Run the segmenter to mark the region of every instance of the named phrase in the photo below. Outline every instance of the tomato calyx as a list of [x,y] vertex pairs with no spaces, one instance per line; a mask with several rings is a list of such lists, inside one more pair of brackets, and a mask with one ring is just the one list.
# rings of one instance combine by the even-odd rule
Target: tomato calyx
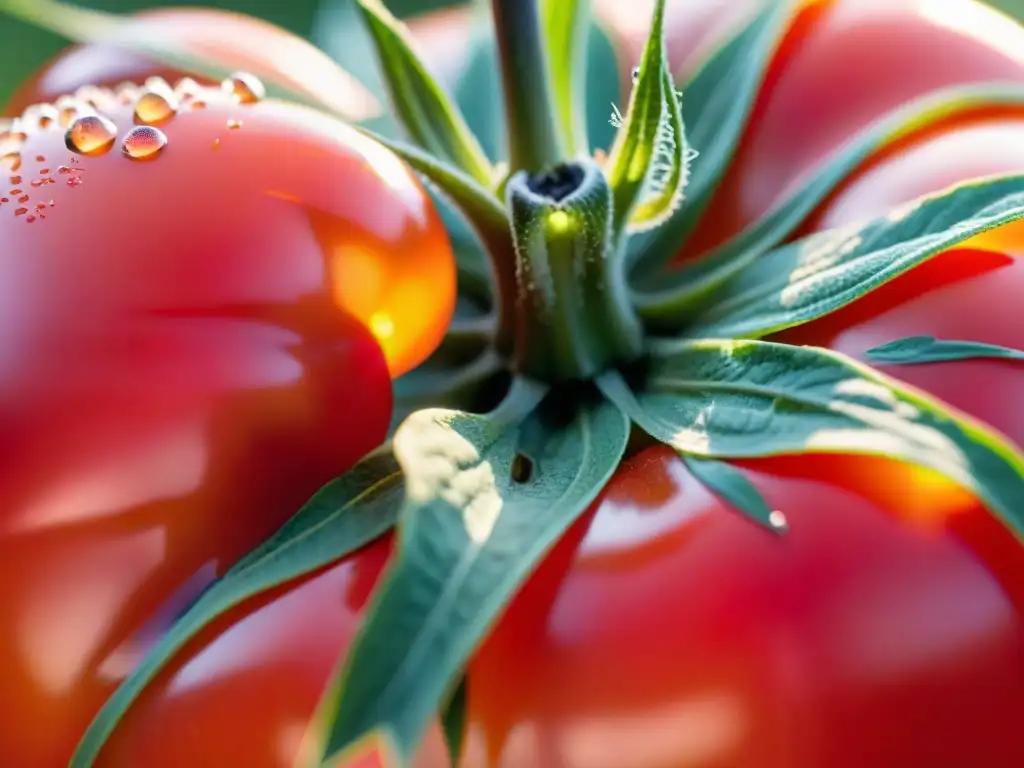
[[[966,238],[1024,217],[1024,175],[987,179],[938,192],[877,220],[791,242],[801,205],[773,213],[675,286],[669,264],[708,204],[743,131],[772,53],[795,19],[800,4],[773,3],[710,59],[683,91],[698,117],[687,127],[665,53],[663,0],[656,1],[652,28],[614,144],[599,162],[574,132],[580,92],[555,85],[577,72],[548,72],[549,53],[576,45],[582,3],[493,2],[504,91],[510,116],[508,172],[486,161],[456,108],[417,59],[400,25],[376,0],[358,0],[381,54],[394,101],[419,147],[381,138],[445,194],[473,229],[491,266],[491,303],[481,311],[475,294],[432,359],[398,383],[394,438],[340,480],[345,496],[335,500],[351,525],[297,554],[285,530],[220,586],[226,593],[250,597],[242,585],[277,585],[363,545],[386,507],[396,524],[399,544],[351,651],[329,688],[318,721],[324,747],[315,764],[328,764],[370,733],[384,732],[402,759],[410,762],[436,712],[447,706],[445,722],[464,722],[456,710],[466,662],[546,552],[597,497],[639,434],[671,447],[711,490],[774,536],[789,530],[784,510],[774,510],[727,460],[818,452],[871,454],[932,468],[969,490],[1023,540],[1024,457],[1020,448],[985,425],[852,359],[828,350],[763,341],[763,337],[838,310]],[[147,679],[135,674],[90,727],[73,768],[86,768]],[[849,155],[830,159],[810,188],[822,196],[854,168]],[[664,303],[644,305],[633,272],[674,283]],[[201,603],[183,619],[179,643],[225,605]],[[896,115],[885,130],[857,145],[862,154],[884,145]],[[707,140],[691,175],[689,135]],[[305,508],[287,533],[311,525]],[[719,98],[724,83],[737,88],[731,98]],[[572,68],[582,59],[560,56]]]
[[588,380],[610,367],[629,364],[641,356],[643,335],[639,319],[633,310],[624,283],[614,274],[622,267],[611,234],[612,192],[599,167],[590,160],[560,165],[536,175],[521,170],[510,179],[506,190],[516,252],[519,310],[514,365],[520,374],[548,382]]

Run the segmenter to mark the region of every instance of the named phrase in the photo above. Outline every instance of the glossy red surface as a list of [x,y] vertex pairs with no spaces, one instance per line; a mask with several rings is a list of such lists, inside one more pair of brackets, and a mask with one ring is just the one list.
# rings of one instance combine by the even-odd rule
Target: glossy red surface
[[115,130],[108,151],[90,157],[66,148],[64,127],[26,124],[27,137],[0,165],[0,625],[0,765],[62,766],[97,707],[167,625],[209,581],[288,518],[312,493],[384,439],[391,412],[389,362],[397,372],[430,351],[450,317],[454,292],[453,264],[446,236],[419,183],[393,155],[332,119],[279,103],[239,104],[217,90],[199,95],[158,128],[168,137],[165,149],[147,162],[122,157],[121,139],[133,126],[132,107],[115,104],[106,112]]
[[[900,768],[911,766],[1013,768],[1024,763],[1024,736],[1017,725],[1024,706],[1024,556],[1018,543],[968,494],[930,473],[871,458],[822,457],[746,462],[743,470],[791,525],[781,540],[759,529],[711,497],[667,450],[654,447],[627,460],[600,500],[551,554],[478,654],[470,670],[471,721],[466,766],[525,768]],[[822,0],[809,9],[775,61],[754,121],[697,243],[714,244],[762,212],[856,127],[908,97],[946,84],[980,78],[1021,79],[1024,31],[967,0]],[[144,695],[100,758],[102,768],[245,765],[249,768],[290,768],[338,650],[349,643],[390,544],[384,540],[324,572],[248,604],[204,633]],[[1007,227],[950,252],[835,315],[784,334],[784,341],[827,345],[858,357],[875,344],[919,332],[1024,347],[1018,307],[1024,287],[1021,227]],[[964,178],[1021,169],[1022,117],[1010,112],[950,122],[905,141],[869,163],[812,217],[805,230],[856,220]],[[1001,360],[884,369],[991,423],[1024,445],[1024,421],[1016,406],[1024,381],[1020,367]],[[423,768],[445,765],[440,740],[432,731],[418,763]],[[694,3],[694,18],[713,19],[714,0]]]

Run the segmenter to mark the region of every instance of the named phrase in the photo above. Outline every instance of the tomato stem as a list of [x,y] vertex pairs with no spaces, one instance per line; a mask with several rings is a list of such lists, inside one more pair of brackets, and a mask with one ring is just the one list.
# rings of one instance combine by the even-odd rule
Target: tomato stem
[[508,139],[510,170],[540,171],[556,164],[565,156],[560,134],[548,73],[548,55],[544,41],[538,6],[541,0],[492,0],[493,14],[508,122]]
[[516,251],[518,307],[515,347],[516,368],[520,373],[547,382],[588,379],[612,366],[630,363],[641,355],[643,336],[641,324],[631,305],[611,226],[612,192],[599,167],[590,160],[560,165],[545,173],[531,174],[521,171],[512,176],[506,189]]

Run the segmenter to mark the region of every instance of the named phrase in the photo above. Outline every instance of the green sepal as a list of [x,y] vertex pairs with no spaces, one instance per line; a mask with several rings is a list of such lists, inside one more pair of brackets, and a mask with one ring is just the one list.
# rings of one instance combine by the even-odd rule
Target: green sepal
[[687,174],[684,167],[690,154],[682,128],[679,95],[673,86],[667,58],[664,23],[665,0],[656,0],[650,34],[644,49],[635,86],[632,91],[628,108],[605,165],[605,173],[612,190],[614,203],[613,230],[616,234],[622,233],[629,224],[641,227],[655,226],[668,216],[680,200]]
[[[56,0],[0,0],[0,12],[79,43],[101,44],[140,54],[179,70],[194,73],[216,81],[235,73],[235,67],[208,54],[183,49],[174,37],[161,35],[155,28],[152,35],[143,35],[139,19],[130,16],[89,9]],[[282,61],[276,72],[262,71],[258,73],[268,95],[314,107],[354,121],[365,120],[380,114],[382,105],[363,84],[319,49],[286,30],[278,27],[277,33],[304,50],[302,62]],[[309,78],[309,69],[315,69],[317,77]]]
[[[634,295],[639,312],[652,329],[675,330],[690,318],[698,315],[713,298],[714,292],[747,265],[754,262],[770,249],[783,241],[852,173],[874,154],[928,125],[979,109],[1024,106],[1024,88],[1014,83],[987,83],[946,89],[911,102],[882,117],[856,135],[841,149],[824,163],[816,174],[786,199],[745,229],[689,265],[669,272],[661,269],[665,261],[644,261]],[[657,252],[671,258],[680,250],[665,243],[656,243],[667,250]],[[673,220],[657,236],[676,225]],[[706,158],[703,152],[693,174]],[[691,180],[687,193],[692,193],[694,184]]]
[[697,323],[684,327],[687,338],[714,338],[759,337],[806,323],[840,309],[960,242],[1024,217],[1024,174],[968,182],[920,199],[865,224],[817,233],[761,256],[715,293],[713,301],[701,314]]
[[707,208],[736,151],[774,54],[793,17],[794,0],[781,0],[769,3],[736,35],[714,52],[682,89],[682,121],[686,125],[689,143],[699,154],[691,169],[686,187],[687,202],[657,229],[631,238],[629,262],[641,277],[652,277],[661,273],[663,267],[680,249]]
[[[492,270],[501,272],[498,278],[499,284],[514,284],[515,278],[514,271],[515,267],[510,222],[505,208],[491,191],[457,168],[414,146],[381,136],[361,127],[360,132],[392,150],[430,183],[447,196],[470,226],[489,257]],[[477,274],[470,273],[473,279],[480,278],[479,266],[464,258],[460,260],[460,277],[465,278],[468,268]],[[497,309],[506,316],[504,327],[510,326],[514,321],[510,316],[515,307],[505,306]]]
[[870,362],[897,365],[906,365],[979,359],[1000,359],[1018,361],[1024,361],[1024,351],[997,345],[971,341],[938,339],[930,335],[919,335],[895,340],[867,350],[864,355]]
[[414,51],[410,35],[404,24],[394,18],[379,0],[356,0],[367,27],[377,46],[378,57],[395,111],[409,134],[417,144],[432,154],[451,163],[485,187],[492,181],[494,171],[488,159],[456,106],[438,84]]
[[[457,103],[469,126],[492,163],[496,163],[507,154],[505,131],[505,107],[502,96],[498,54],[489,17],[486,23],[474,27],[470,34],[463,66],[456,76],[452,91]],[[496,167],[495,176],[499,173]]]
[[[563,533],[593,502],[618,465],[627,445],[630,426],[627,417],[605,400],[581,396],[536,407],[538,391],[528,386],[520,407],[515,390],[505,405],[489,417],[439,410],[421,411],[402,424],[394,439],[395,451],[406,474],[407,498],[401,514],[397,547],[342,671],[333,683],[326,707],[332,719],[325,740],[327,757],[379,727],[393,734],[402,756],[409,759],[462,669],[526,578]],[[548,431],[542,452],[526,478],[515,472],[517,440],[523,423]]]
[[[490,311],[494,305],[493,282],[493,272],[488,255],[488,249],[482,241],[477,229],[453,200],[436,185],[428,180],[427,189],[447,233],[456,261],[458,281],[458,295],[464,305],[468,302],[481,311]],[[496,241],[504,235],[504,224],[496,225],[497,219],[496,212],[490,210],[486,215],[484,226],[494,229],[489,239]]]
[[195,602],[108,699],[84,733],[69,764],[69,768],[88,768],[93,765],[103,746],[129,708],[155,677],[193,637],[225,612],[266,591],[299,578],[349,555],[383,535],[396,524],[405,486],[398,463],[386,445],[367,456],[347,473],[323,487],[279,530],[234,565]]
[[586,66],[588,62],[588,39],[590,28],[590,15],[589,0],[541,0],[542,21],[548,56],[548,72],[554,105],[566,155],[570,158],[590,154],[583,100],[586,84]]
[[788,526],[782,513],[772,508],[757,489],[738,469],[723,461],[682,454],[682,458],[687,468],[699,482],[734,509],[762,527],[774,533],[781,534],[788,530]]
[[706,340],[658,343],[653,348],[645,379],[635,390],[623,389],[614,392],[614,401],[647,433],[684,454],[717,459],[748,458],[815,453],[837,453],[881,456],[934,470],[976,495],[1019,540],[1024,541],[1024,459],[1019,448],[986,425],[928,395],[838,353],[823,349],[757,341]]
[[458,681],[443,707],[440,717],[446,747],[448,751],[451,768],[459,768],[463,755],[468,721],[468,680],[464,674]]
[[453,364],[446,361],[432,358],[394,382],[394,404],[390,433],[394,434],[402,422],[414,412],[428,408],[444,408],[476,412],[484,411],[501,392],[507,390],[510,374],[506,363],[492,350],[488,349],[473,359]]

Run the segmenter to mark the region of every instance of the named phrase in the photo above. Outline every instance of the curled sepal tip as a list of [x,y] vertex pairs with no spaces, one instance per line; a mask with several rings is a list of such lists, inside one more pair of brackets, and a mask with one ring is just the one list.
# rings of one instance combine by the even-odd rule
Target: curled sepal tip
[[615,233],[627,228],[637,231],[652,228],[666,221],[681,201],[687,178],[692,153],[687,141],[682,117],[680,96],[673,83],[666,52],[664,25],[664,0],[657,0],[651,30],[636,76],[626,115],[617,120],[619,130],[606,163],[606,173],[613,192]]

